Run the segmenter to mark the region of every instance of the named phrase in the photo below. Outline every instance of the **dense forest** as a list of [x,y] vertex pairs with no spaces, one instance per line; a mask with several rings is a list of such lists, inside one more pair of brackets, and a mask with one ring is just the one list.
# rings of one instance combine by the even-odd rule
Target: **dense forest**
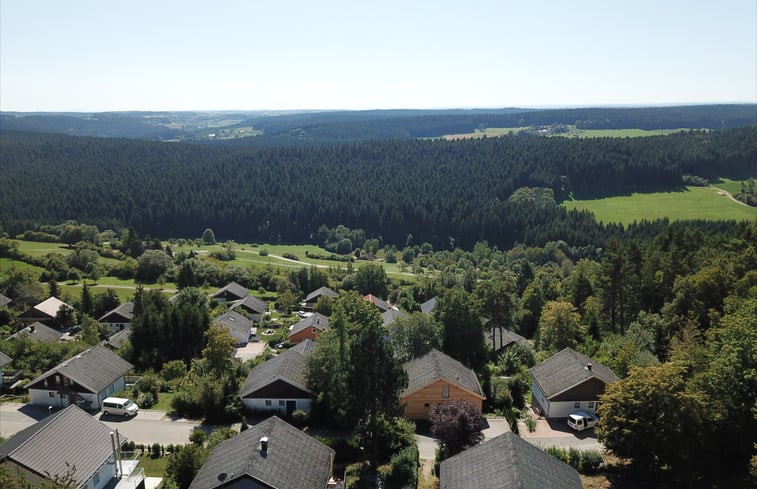
[[[178,140],[237,145],[318,145],[382,139],[407,139],[442,136],[447,134],[468,133],[487,127],[508,128],[553,125],[574,125],[580,129],[679,129],[719,129],[757,124],[757,112],[753,104],[734,105],[618,108],[544,109],[505,108],[497,109],[393,110],[306,112],[126,112],[100,113],[0,113],[0,129],[102,137],[122,137],[153,140]],[[257,135],[216,141],[208,136],[220,128],[253,128]]]
[[[391,244],[404,244],[409,233],[419,242],[428,241],[440,250],[457,246],[468,248],[481,239],[506,249],[516,242],[539,245],[559,238],[575,246],[602,245],[606,238],[623,230],[597,224],[588,212],[568,211],[556,204],[573,192],[581,194],[620,193],[639,188],[682,188],[684,176],[709,177],[757,173],[757,126],[713,131],[692,131],[660,137],[575,139],[515,135],[477,140],[451,141],[412,140],[402,141],[376,141],[316,147],[226,147],[14,132],[0,133],[3,190],[0,194],[0,221],[12,236],[30,227],[20,221],[55,223],[72,218],[111,230],[131,225],[140,233],[161,237],[198,235],[209,226],[223,239],[311,242],[319,226],[344,224]],[[536,193],[522,190],[527,187],[547,189]]]

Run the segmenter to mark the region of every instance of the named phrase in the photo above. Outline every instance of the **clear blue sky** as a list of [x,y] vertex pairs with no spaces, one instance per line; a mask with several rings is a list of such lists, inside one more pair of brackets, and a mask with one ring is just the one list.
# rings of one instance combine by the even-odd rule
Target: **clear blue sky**
[[757,102],[757,0],[642,0],[566,1],[562,0],[396,1],[219,1],[0,0],[0,110],[29,111],[333,109],[486,107]]

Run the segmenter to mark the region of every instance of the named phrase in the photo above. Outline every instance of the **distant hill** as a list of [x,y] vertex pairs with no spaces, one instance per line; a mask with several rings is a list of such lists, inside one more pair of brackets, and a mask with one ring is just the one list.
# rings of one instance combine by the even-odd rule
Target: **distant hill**
[[334,144],[372,140],[429,138],[452,134],[468,133],[488,127],[511,128],[528,126],[573,125],[580,129],[720,129],[757,124],[757,104],[712,105],[626,108],[525,109],[521,108],[486,109],[409,110],[267,112],[122,112],[79,114],[33,113],[0,113],[0,129],[64,134],[78,136],[113,137],[166,141],[180,141],[230,145],[276,146]]

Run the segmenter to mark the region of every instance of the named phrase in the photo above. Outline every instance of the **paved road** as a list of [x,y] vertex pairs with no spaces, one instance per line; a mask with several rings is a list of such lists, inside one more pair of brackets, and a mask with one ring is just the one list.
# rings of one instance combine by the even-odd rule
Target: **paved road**
[[543,419],[536,420],[536,428],[534,432],[529,432],[524,422],[519,421],[519,429],[521,437],[525,440],[533,444],[542,448],[557,447],[565,449],[574,448],[582,450],[594,450],[599,451],[603,450],[603,446],[599,443],[593,429],[586,430],[581,432],[576,432],[569,428],[566,423],[564,418],[549,420]]
[[[95,417],[136,443],[149,444],[156,442],[163,444],[171,444],[188,443],[190,434],[195,428],[199,427],[208,433],[212,432],[218,426],[202,425],[196,420],[176,419],[169,416],[163,411],[153,410],[141,410],[136,417],[127,419],[117,416],[106,416],[96,413]],[[47,409],[16,403],[5,403],[0,406],[0,435],[7,439],[17,432],[31,425],[47,416]],[[232,426],[238,430],[240,426]]]

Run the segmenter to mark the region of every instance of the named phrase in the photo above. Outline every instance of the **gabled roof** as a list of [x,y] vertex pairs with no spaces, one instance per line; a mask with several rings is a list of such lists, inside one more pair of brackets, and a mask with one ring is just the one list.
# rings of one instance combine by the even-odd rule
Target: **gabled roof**
[[[313,438],[274,416],[219,444],[214,448],[190,485],[190,489],[209,489],[221,486],[243,478],[249,478],[259,483],[253,487],[264,487],[274,489],[324,489],[331,475],[334,456],[334,451]],[[260,441],[264,437],[268,438],[267,449],[262,451]]]
[[59,299],[55,297],[51,297],[33,307],[35,310],[43,313],[51,318],[55,318],[62,305],[70,308],[72,307]]
[[[79,484],[84,484],[113,453],[110,434],[111,428],[96,419],[75,405],[70,406],[47,417],[33,425],[19,432],[0,446],[0,459],[8,458],[42,476],[46,474],[64,476],[68,470],[67,464],[76,468],[74,477]],[[121,443],[126,442],[126,436],[120,435]]]
[[497,327],[485,329],[484,336],[487,346],[496,352],[514,343],[518,343],[528,341],[524,337],[505,328],[500,326],[495,326]]
[[239,307],[242,307],[248,310],[261,314],[265,313],[267,307],[266,302],[256,297],[248,295],[242,299],[236,301],[231,305],[229,309],[233,310]]
[[289,332],[289,337],[290,337],[304,330],[311,328],[316,328],[322,331],[329,326],[329,318],[319,313],[315,313],[311,316],[307,317],[292,325]]
[[120,321],[111,321],[109,316],[119,316],[129,321],[133,318],[133,312],[134,302],[127,302],[120,305],[107,313],[97,320],[102,323],[113,322],[122,322]]
[[368,295],[362,296],[363,300],[370,302],[380,309],[383,312],[392,309],[392,306],[387,302],[371,294],[366,294]]
[[392,323],[398,319],[408,316],[403,312],[394,308],[385,311],[381,314],[382,320],[382,326],[387,326]]
[[61,339],[62,333],[39,322],[35,322],[18,331],[9,337],[8,338],[9,340],[19,338],[26,335],[30,340],[37,342],[56,342]]
[[221,315],[220,315],[213,319],[213,323],[225,326],[232,331],[244,336],[249,336],[252,323],[249,319],[233,311],[229,311]]
[[249,293],[248,289],[239,284],[235,282],[231,282],[223,287],[217,290],[213,295],[214,298],[225,295],[227,293],[240,299],[245,297]]
[[323,295],[334,298],[339,296],[338,292],[336,292],[329,288],[324,286],[317,289],[308,294],[303,302],[309,303],[307,302],[314,302],[319,296]]
[[408,374],[408,386],[399,397],[405,397],[426,386],[441,379],[457,386],[481,398],[485,398],[480,384],[474,372],[466,367],[462,363],[433,348],[428,354],[405,363],[403,367]]
[[114,349],[119,350],[121,347],[130,342],[130,337],[131,331],[130,326],[112,335],[105,341],[103,343],[109,346]]
[[13,360],[11,357],[2,352],[0,352],[0,368],[4,367],[6,365],[10,364]]
[[[615,382],[619,379],[608,367],[593,361],[584,355],[569,348],[565,348],[529,370],[532,376],[548,399],[577,385],[591,378],[596,378],[607,384]],[[591,371],[586,367],[591,363]]]
[[437,297],[433,297],[420,305],[421,312],[424,314],[428,314],[432,312],[435,307],[437,303],[438,299]]
[[0,307],[4,307],[8,305],[13,300],[2,294],[0,294]]
[[62,374],[83,387],[94,393],[98,393],[133,368],[131,364],[101,345],[97,345],[65,361],[40,376],[29,383],[30,387],[56,373]]
[[243,398],[247,397],[264,387],[278,380],[282,380],[306,392],[311,392],[306,385],[306,358],[316,344],[311,339],[307,339],[294,347],[285,351],[252,369],[249,373],[241,390],[239,396]]
[[578,472],[568,465],[519,437],[511,432],[507,432],[482,444],[469,449],[443,461],[440,466],[440,489],[479,489],[502,488],[533,489],[582,489],[582,485]]

